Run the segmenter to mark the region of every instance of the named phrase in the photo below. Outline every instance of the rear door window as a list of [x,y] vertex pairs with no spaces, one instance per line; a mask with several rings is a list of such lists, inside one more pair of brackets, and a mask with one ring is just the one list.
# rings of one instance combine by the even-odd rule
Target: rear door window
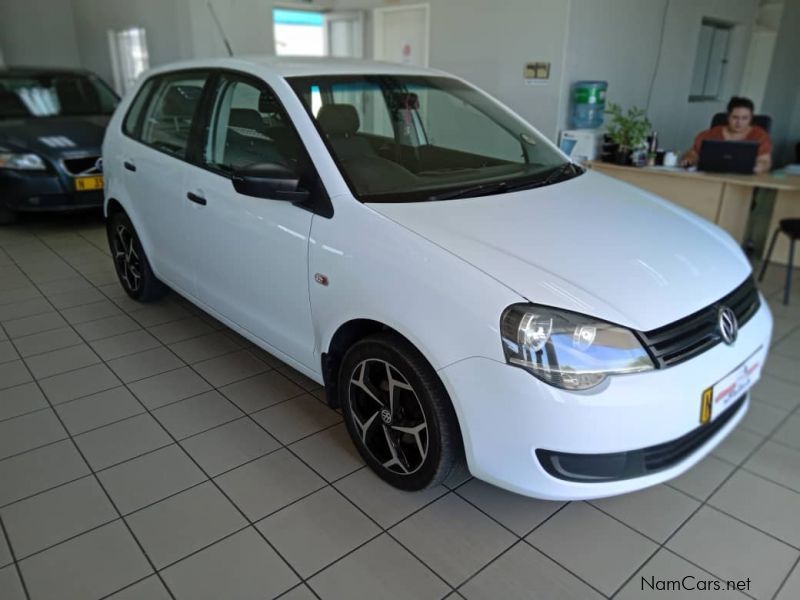
[[190,134],[197,110],[208,75],[207,73],[192,72],[166,75],[155,82],[155,90],[145,111],[140,138],[142,142],[154,148],[182,159],[186,158]]

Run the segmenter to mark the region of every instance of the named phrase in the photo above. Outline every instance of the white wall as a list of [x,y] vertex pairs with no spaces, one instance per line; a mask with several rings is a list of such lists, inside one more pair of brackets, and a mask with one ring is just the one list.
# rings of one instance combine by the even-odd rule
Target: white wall
[[5,64],[11,66],[28,66],[79,67],[81,64],[76,37],[75,22],[72,3],[68,0],[0,0],[0,46]]
[[[632,105],[645,107],[657,60],[662,22],[667,7],[662,51],[648,109],[649,118],[660,137],[661,145],[669,149],[686,149],[690,144],[695,134],[708,126],[714,113],[724,110],[728,97],[738,92],[746,57],[751,28],[757,9],[758,0],[668,0],[601,0],[572,0],[569,25],[569,35],[562,105],[567,109],[571,84],[580,79],[601,79],[609,82],[608,98],[626,107]],[[722,100],[714,102],[688,102],[697,41],[703,17],[709,17],[736,24],[731,41]],[[568,126],[567,112],[559,122],[560,127]]]

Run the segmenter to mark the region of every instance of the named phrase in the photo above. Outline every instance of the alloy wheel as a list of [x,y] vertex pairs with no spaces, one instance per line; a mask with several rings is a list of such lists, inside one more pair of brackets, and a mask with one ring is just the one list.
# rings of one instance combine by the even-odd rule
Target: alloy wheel
[[428,454],[429,444],[428,424],[420,401],[413,388],[399,370],[386,361],[378,359],[366,359],[357,364],[351,375],[348,392],[351,418],[363,445],[373,458],[385,468],[399,475],[409,475],[421,469]]
[[141,284],[142,275],[141,264],[141,260],[135,248],[133,233],[123,224],[118,224],[115,230],[113,240],[114,259],[118,270],[119,275],[130,291],[134,292],[138,291]]

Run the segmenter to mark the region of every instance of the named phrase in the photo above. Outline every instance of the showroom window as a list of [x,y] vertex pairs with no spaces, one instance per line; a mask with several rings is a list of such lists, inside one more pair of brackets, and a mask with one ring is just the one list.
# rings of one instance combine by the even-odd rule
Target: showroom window
[[709,19],[703,19],[700,31],[690,92],[689,101],[717,100],[722,93],[733,26],[725,23]]
[[109,42],[115,89],[122,95],[132,87],[139,76],[149,68],[149,55],[147,45],[145,28],[134,27],[121,30],[109,30]]

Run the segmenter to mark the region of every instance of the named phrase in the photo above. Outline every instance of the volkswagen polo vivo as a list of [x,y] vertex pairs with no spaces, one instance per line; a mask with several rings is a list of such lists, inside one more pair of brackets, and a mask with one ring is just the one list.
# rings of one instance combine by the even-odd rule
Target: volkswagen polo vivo
[[256,344],[325,387],[329,404],[341,406],[349,433],[366,463],[390,484],[412,491],[441,482],[461,460],[476,477],[516,492],[547,499],[593,498],[628,492],[676,477],[709,453],[742,419],[769,347],[773,319],[752,278],[750,264],[730,236],[712,224],[651,194],[575,165],[522,118],[472,85],[442,72],[401,65],[304,59],[230,58],[170,65],[150,72],[124,100],[111,121],[103,146],[108,236],[120,281],[130,296],[143,302],[158,298],[170,287]]

